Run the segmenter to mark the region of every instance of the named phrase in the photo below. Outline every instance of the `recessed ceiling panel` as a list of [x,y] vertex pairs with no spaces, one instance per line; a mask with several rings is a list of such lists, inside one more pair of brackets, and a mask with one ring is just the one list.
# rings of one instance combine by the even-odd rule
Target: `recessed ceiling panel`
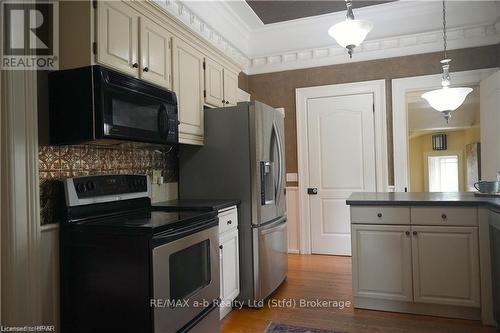
[[[262,21],[265,24],[281,22],[302,18],[342,11],[346,10],[345,1],[286,1],[246,0],[252,9]],[[386,3],[396,1],[392,0],[390,1],[353,1],[353,9]]]

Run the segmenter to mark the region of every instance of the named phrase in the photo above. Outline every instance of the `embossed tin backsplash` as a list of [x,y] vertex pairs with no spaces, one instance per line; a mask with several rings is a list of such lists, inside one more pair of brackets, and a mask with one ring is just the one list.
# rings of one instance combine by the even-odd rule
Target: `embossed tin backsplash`
[[154,170],[161,170],[165,182],[178,182],[178,170],[177,151],[160,151],[150,147],[143,147],[125,144],[116,146],[79,145],[65,146],[39,146],[40,203],[42,224],[59,223],[60,209],[64,202],[64,195],[63,190],[58,180],[71,177],[108,174],[147,174],[151,177]]

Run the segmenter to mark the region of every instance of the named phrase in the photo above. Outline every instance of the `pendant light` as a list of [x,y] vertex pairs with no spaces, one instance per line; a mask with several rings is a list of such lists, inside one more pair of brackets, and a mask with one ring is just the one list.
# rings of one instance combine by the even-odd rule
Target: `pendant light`
[[442,64],[443,73],[441,82],[442,88],[427,92],[421,95],[430,105],[434,109],[442,113],[447,123],[448,123],[453,111],[454,111],[463,104],[467,95],[474,89],[466,87],[450,87],[451,83],[451,80],[449,72],[451,59],[447,58],[447,44],[446,21],[446,11],[445,0],[443,0],[443,31],[444,53],[444,59],[439,62]]
[[356,20],[353,13],[351,0],[346,0],[347,14],[346,20],[332,26],[328,31],[329,35],[335,39],[337,43],[348,50],[348,53],[351,59],[355,47],[360,45],[364,40],[373,27],[372,23],[366,20]]

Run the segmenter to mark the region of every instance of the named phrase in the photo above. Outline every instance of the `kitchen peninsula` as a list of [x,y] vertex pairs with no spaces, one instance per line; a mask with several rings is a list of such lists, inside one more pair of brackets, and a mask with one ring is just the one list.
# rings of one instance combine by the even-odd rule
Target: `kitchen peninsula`
[[471,193],[365,193],[353,193],[345,202],[351,206],[352,264],[354,307],[360,308],[481,320],[483,324],[493,325],[493,298],[490,253],[490,235],[489,222],[500,219],[500,198],[478,197]]

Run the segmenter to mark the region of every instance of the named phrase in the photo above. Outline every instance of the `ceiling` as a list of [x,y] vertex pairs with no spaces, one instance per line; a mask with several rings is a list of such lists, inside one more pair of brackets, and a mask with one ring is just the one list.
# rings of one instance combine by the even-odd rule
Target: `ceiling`
[[[314,16],[331,13],[345,11],[346,9],[345,1],[341,0],[325,1],[286,1],[282,0],[276,1],[254,0],[245,0],[248,4],[264,24],[268,24],[287,21],[302,18]],[[388,1],[353,1],[353,9],[376,5],[396,1],[394,0]]]

